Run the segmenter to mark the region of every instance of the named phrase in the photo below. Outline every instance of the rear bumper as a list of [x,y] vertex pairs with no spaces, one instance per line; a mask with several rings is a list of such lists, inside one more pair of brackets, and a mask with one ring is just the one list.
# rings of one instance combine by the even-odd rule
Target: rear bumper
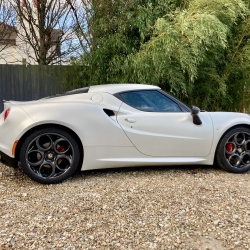
[[0,151],[0,161],[10,167],[12,167],[16,168],[18,166],[15,158],[12,158],[4,153]]

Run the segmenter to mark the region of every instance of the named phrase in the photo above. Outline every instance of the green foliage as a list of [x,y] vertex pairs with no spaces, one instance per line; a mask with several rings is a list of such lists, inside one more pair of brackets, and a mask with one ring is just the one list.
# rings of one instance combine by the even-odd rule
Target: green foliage
[[145,0],[113,1],[93,0],[93,14],[90,21],[90,29],[93,41],[91,51],[81,57],[80,64],[85,65],[84,74],[88,76],[83,81],[84,85],[88,80],[88,85],[94,84],[132,82],[158,85],[189,104],[194,104],[208,110],[223,110],[242,111],[250,109],[250,100],[249,96],[250,82],[250,10],[248,0],[185,0]]
[[[87,68],[83,66],[77,65],[73,65],[71,66],[66,66],[58,67],[59,73],[58,71],[56,75],[57,79],[57,82],[60,82],[60,86],[62,87],[63,92],[83,87],[88,86],[88,81],[89,75],[85,72],[87,72]],[[84,79],[85,83],[84,85],[82,79]]]

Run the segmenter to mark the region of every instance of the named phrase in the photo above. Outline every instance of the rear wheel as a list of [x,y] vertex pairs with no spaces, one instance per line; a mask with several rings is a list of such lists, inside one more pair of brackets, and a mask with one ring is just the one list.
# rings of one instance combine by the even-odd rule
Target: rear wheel
[[250,129],[243,127],[238,127],[231,130],[226,133],[220,141],[217,148],[216,155],[216,161],[219,166],[224,169],[230,172],[238,173],[242,173],[246,172],[250,170]]
[[21,166],[26,174],[32,179],[38,182],[46,184],[52,184],[60,182],[70,177],[74,173],[77,168],[81,158],[80,156],[81,154],[79,146],[74,138],[71,134],[67,132],[62,129],[49,127],[50,128],[45,128],[35,131],[26,138],[23,143],[20,150],[20,158]]

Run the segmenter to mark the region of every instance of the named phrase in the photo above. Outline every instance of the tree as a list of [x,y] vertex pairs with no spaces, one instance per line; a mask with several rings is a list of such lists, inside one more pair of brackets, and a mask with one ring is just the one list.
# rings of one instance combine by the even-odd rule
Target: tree
[[[84,54],[88,53],[90,51],[92,43],[92,37],[89,31],[90,21],[91,16],[92,12],[92,1],[90,0],[78,0],[74,2],[70,0],[66,0],[70,8],[72,13],[71,17],[73,20],[74,25],[73,28],[75,37],[78,39],[80,48]],[[80,54],[77,54],[75,58],[78,58]]]
[[[196,84],[198,84],[200,89],[209,89],[210,96],[203,92],[203,95],[193,95],[193,99],[198,97],[199,101],[203,100],[203,105],[213,109],[215,95],[217,100],[225,97],[227,93],[226,77],[223,73],[227,64],[227,59],[224,54],[230,53],[234,53],[229,46],[229,36],[234,37],[233,28],[236,33],[235,26],[243,21],[248,15],[249,10],[243,1],[238,1],[234,0],[230,1],[220,0],[208,2],[203,0],[193,0],[184,10],[177,10],[163,17],[158,18],[154,26],[154,34],[148,43],[136,54],[131,57],[130,63],[132,63],[133,75],[137,74],[136,78],[141,82],[152,81],[159,84],[163,87],[179,97],[188,96],[196,93]],[[201,86],[201,78],[205,86]],[[204,101],[204,94],[206,97],[206,104]],[[218,106],[215,108],[223,108]]]
[[123,82],[149,83],[157,85],[190,104],[199,104],[202,109],[215,110],[242,110],[247,104],[246,93],[250,88],[250,79],[249,75],[250,59],[249,21],[250,13],[248,0],[185,0],[168,1],[160,0],[113,1],[93,0],[93,6],[92,25],[90,26],[93,42],[91,51],[83,56],[81,63],[88,66],[89,78],[89,84]]
[[[85,35],[84,26],[82,24],[86,23],[86,16],[89,6],[88,1],[72,0],[60,0],[56,1],[52,0],[0,0],[2,5],[6,7],[0,9],[1,12],[0,17],[3,15],[5,10],[15,12],[17,26],[15,30],[17,37],[16,41],[18,54],[20,59],[27,58],[27,63],[46,65],[50,64],[69,63],[71,57],[77,57],[87,49],[87,35]],[[4,28],[8,24],[7,20],[2,18],[3,26]]]
[[89,31],[92,37],[91,50],[83,55],[82,64],[88,66],[89,77],[88,82],[94,84],[127,81],[127,73],[123,72],[123,66],[128,56],[140,50],[142,44],[148,41],[153,31],[152,27],[158,16],[162,16],[169,10],[174,10],[178,4],[179,1],[173,1],[174,3],[170,3],[164,0],[131,0],[125,1],[119,0],[115,1],[109,0],[105,1],[101,0],[92,0],[92,14],[89,20]]
[[15,29],[14,26],[16,17],[15,13],[11,7],[11,5],[10,3],[3,0],[0,0],[0,52],[4,50],[7,46],[8,48],[8,41],[13,37],[13,33],[15,33]]
[[82,48],[79,38],[76,34],[75,27],[80,23],[84,21],[79,16],[76,21],[74,9],[83,10],[85,6],[79,4],[77,0],[58,1],[48,0],[35,0],[33,3],[25,0],[22,1],[18,0],[14,0],[14,5],[12,6],[16,9],[19,18],[18,22],[20,27],[19,39],[23,42],[29,45],[28,51],[30,50],[34,52],[28,54],[39,64],[43,65],[66,62],[70,59],[70,57],[78,53]]

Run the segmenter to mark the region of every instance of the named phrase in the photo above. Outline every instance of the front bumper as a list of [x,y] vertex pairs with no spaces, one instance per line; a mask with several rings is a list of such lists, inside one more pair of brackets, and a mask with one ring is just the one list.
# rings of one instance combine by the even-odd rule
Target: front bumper
[[12,158],[7,155],[4,153],[0,151],[0,161],[10,167],[12,167],[16,168],[18,165],[15,158]]

